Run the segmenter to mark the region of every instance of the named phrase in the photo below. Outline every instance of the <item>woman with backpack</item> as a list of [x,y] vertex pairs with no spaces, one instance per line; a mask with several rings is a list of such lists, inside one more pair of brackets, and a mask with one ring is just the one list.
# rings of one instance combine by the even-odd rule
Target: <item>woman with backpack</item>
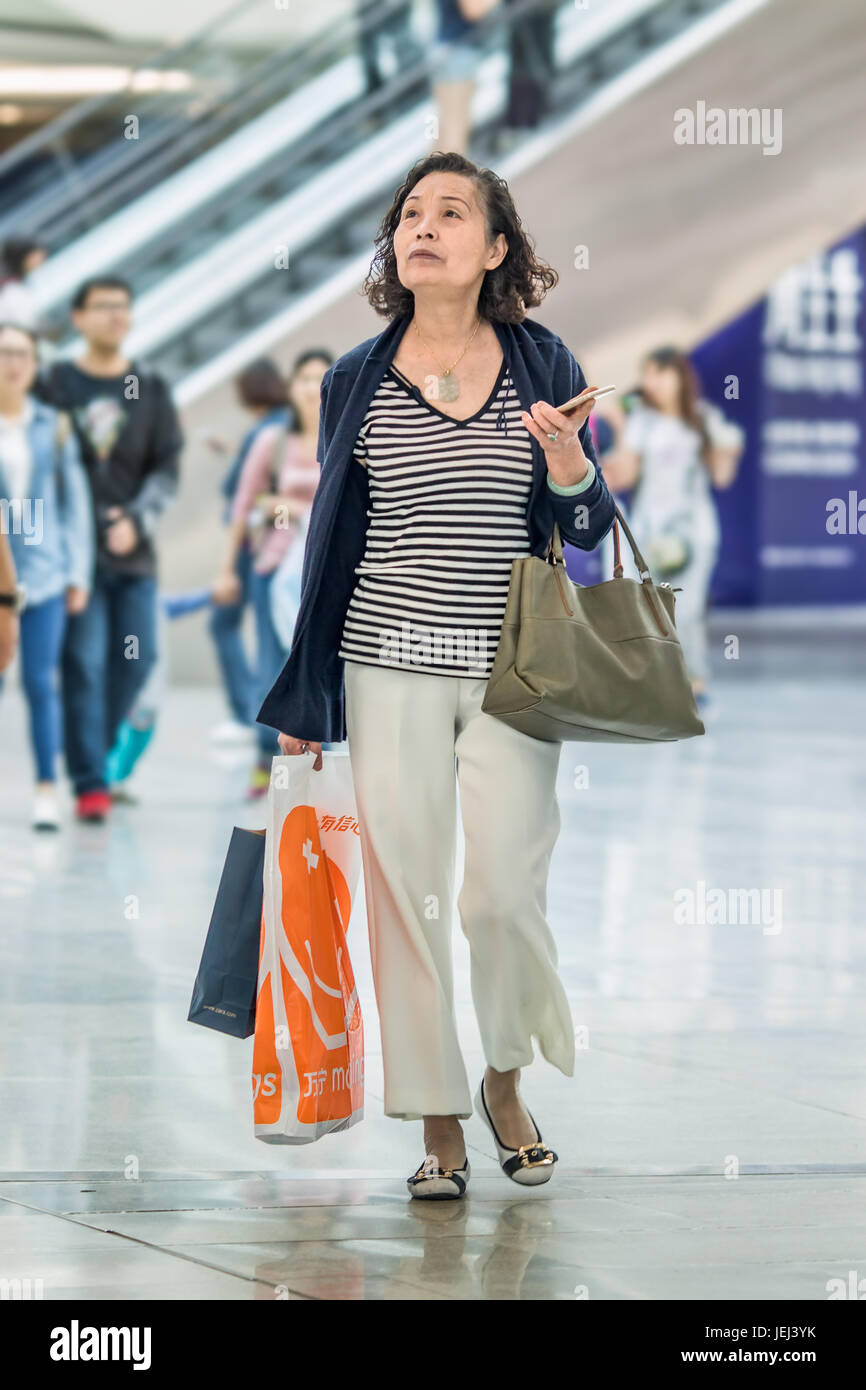
[[[288,656],[272,617],[271,590],[275,574],[290,548],[296,543],[302,518],[309,509],[320,477],[317,456],[319,402],[322,379],[334,360],[326,350],[314,349],[302,353],[294,364],[289,382],[290,419],[288,426],[276,424],[260,430],[246,456],[234,494],[228,540],[222,567],[212,590],[217,604],[237,602],[239,586],[236,563],[238,551],[244,543],[249,545],[253,556],[250,583],[256,628],[256,678],[260,705]],[[265,794],[269,783],[271,759],[279,751],[276,731],[257,724],[259,751],[248,794],[251,799]]]
[[[245,534],[235,548],[235,568],[238,578],[236,602],[215,604],[211,609],[209,625],[232,717],[210,732],[214,742],[225,743],[253,738],[254,732],[254,701],[258,694],[258,686],[243,638],[243,620],[251,598],[252,554]],[[277,364],[269,357],[261,357],[248,364],[235,379],[234,385],[238,403],[252,422],[240,441],[221,484],[224,524],[231,525],[233,503],[244,465],[250,450],[261,433],[278,425],[284,431],[291,416],[285,379]],[[230,445],[223,439],[210,434],[206,442],[216,455],[227,455]]]
[[56,758],[61,745],[61,707],[58,689],[58,672],[67,616],[85,610],[93,577],[94,533],[90,495],[75,436],[67,416],[30,394],[38,367],[35,336],[27,329],[13,324],[0,326],[0,526],[8,536],[19,583],[21,676],[30,716],[30,729],[37,779],[32,822],[35,829],[58,829],[59,817],[56,793]]

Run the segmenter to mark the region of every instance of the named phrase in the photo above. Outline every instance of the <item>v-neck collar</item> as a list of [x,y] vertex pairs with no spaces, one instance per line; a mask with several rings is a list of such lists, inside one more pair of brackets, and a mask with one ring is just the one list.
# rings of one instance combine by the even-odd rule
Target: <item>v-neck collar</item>
[[436,416],[457,426],[464,427],[476,421],[489,411],[501,389],[508,367],[506,354],[503,350],[503,355],[491,393],[479,410],[469,417],[458,419],[440,410],[430,402],[423,392],[394,366],[393,361],[389,364],[388,371],[403,389],[416,400],[427,407]]

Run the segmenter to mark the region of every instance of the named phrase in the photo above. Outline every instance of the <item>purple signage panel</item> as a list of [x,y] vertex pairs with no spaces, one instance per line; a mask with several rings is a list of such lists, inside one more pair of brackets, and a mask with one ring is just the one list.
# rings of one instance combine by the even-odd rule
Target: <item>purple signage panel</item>
[[788,270],[774,283],[766,299],[696,350],[692,355],[708,398],[745,429],[747,441],[736,486],[717,496],[723,529],[722,551],[712,590],[717,603],[798,604],[866,602],[866,401],[864,397],[866,228],[834,246]]

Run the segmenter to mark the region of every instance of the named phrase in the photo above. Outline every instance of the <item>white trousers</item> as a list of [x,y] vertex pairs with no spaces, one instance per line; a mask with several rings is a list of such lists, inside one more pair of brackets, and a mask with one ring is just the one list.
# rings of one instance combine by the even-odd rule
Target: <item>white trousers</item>
[[561,822],[555,787],[561,744],[537,741],[480,710],[487,678],[433,676],[402,667],[377,666],[345,660],[347,733],[358,813],[373,976],[381,1027],[386,1115],[410,1120],[439,1113],[469,1118],[478,1077],[469,1082],[459,1046],[453,1002],[451,936],[455,873],[457,785],[465,840],[464,878],[457,900],[460,923],[470,947],[470,985],[486,1061],[499,1072],[533,1063],[533,1035],[544,1057],[568,1076],[574,1075],[574,1027],[565,991],[557,973],[558,950],[546,920],[547,874]]

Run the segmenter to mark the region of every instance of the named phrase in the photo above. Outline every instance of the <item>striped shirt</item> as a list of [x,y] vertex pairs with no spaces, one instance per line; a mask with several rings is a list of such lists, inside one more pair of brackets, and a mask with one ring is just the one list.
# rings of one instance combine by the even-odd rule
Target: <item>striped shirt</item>
[[439,410],[392,367],[385,376],[371,402],[358,436],[354,458],[368,470],[370,501],[366,546],[345,618],[339,657],[368,664],[398,666],[424,673],[472,677],[489,676],[501,630],[514,558],[531,553],[526,517],[533,472],[531,439],[520,418],[522,408],[504,360],[488,402],[469,420],[456,421]]

